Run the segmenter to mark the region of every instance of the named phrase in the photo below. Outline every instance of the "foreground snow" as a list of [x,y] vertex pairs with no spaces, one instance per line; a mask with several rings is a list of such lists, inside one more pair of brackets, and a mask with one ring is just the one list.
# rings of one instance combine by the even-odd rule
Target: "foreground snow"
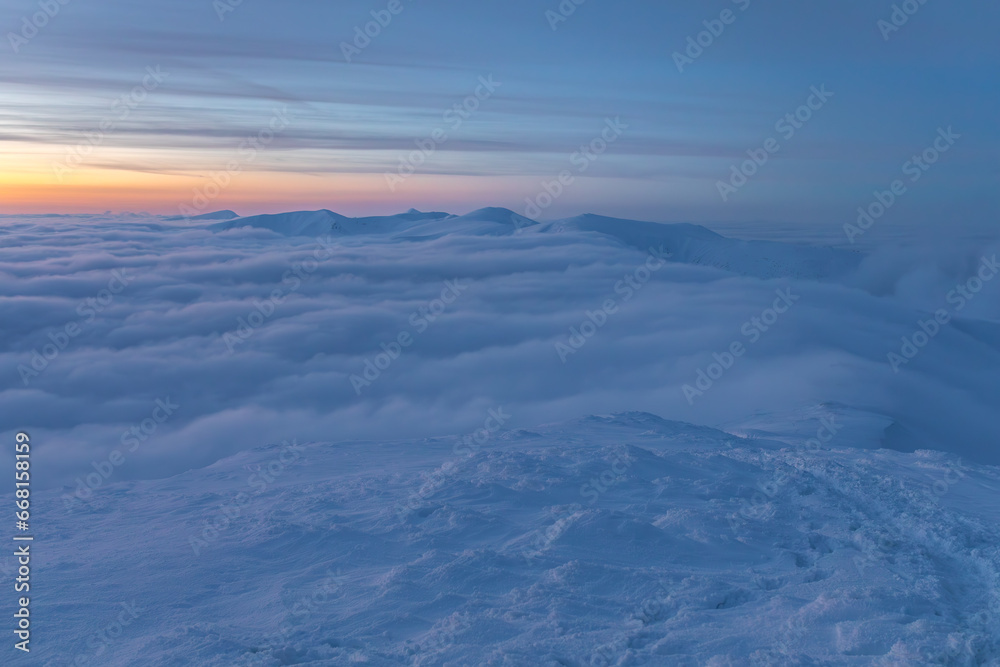
[[[45,493],[36,501],[46,521],[40,534],[34,614],[39,618],[39,651],[30,664],[175,665],[570,665],[1000,664],[1000,494],[1000,471],[937,453],[854,449],[878,443],[848,442],[830,450],[788,433],[769,436],[756,422],[751,439],[636,412],[526,430],[404,442],[281,444],[255,449],[168,479],[112,485],[67,514],[59,491]],[[834,406],[819,406],[794,424],[802,434],[859,433]]]

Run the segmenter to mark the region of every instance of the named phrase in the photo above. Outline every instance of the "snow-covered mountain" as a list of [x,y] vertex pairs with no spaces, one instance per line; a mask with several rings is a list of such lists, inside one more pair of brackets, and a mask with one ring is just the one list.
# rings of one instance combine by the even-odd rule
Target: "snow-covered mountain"
[[544,232],[573,230],[598,233],[612,237],[627,245],[643,250],[652,247],[665,247],[673,256],[672,261],[715,267],[743,275],[749,275],[765,279],[790,276],[811,279],[840,277],[857,268],[861,260],[860,254],[849,251],[765,241],[745,241],[727,238],[701,226],[688,224],[664,224],[627,220],[594,215],[583,215],[547,223],[538,230]]
[[[39,495],[43,522],[32,614],[61,621],[45,627],[35,664],[70,665],[77,654],[103,665],[574,665],[987,665],[1000,661],[1000,471],[938,453],[865,450],[876,443],[841,439],[833,450],[784,435],[781,442],[758,429],[751,438],[640,413],[622,413],[527,429],[496,429],[484,440],[470,436],[400,441],[282,444],[254,449],[168,479],[112,485],[66,514],[59,491]],[[804,420],[837,420],[837,415],[818,405]],[[128,535],[125,551],[109,535]],[[128,626],[108,634],[123,613]]]
[[180,216],[173,216],[165,218],[169,221],[186,221],[190,222],[207,221],[232,220],[240,217],[235,211],[228,210],[221,210],[188,217]]
[[799,246],[767,241],[745,241],[726,238],[704,227],[690,224],[665,224],[613,218],[588,214],[541,224],[505,208],[489,207],[458,216],[441,213],[424,213],[414,210],[396,216],[348,218],[327,210],[263,215],[241,218],[214,225],[213,229],[223,231],[244,228],[266,229],[287,236],[343,236],[376,235],[396,237],[403,240],[420,241],[438,238],[448,234],[492,236],[523,234],[555,234],[569,231],[595,233],[642,251],[655,248],[671,255],[671,261],[713,267],[764,279],[792,276],[809,279],[838,278],[857,268],[863,256],[852,251],[810,246]]

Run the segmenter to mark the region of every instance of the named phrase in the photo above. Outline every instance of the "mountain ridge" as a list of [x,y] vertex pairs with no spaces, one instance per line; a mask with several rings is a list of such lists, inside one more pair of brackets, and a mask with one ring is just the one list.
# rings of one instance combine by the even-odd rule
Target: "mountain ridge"
[[533,220],[504,207],[485,207],[460,215],[438,212],[427,213],[412,209],[405,213],[386,216],[347,217],[327,209],[249,216],[210,225],[211,230],[224,233],[246,228],[265,229],[286,237],[331,235],[338,237],[377,235],[410,242],[428,241],[450,235],[515,236],[565,234],[598,235],[615,243],[644,251],[654,248],[670,254],[672,262],[709,267],[765,279],[788,277],[811,279],[841,278],[858,267],[863,256],[853,251],[768,241],[748,241],[729,238],[700,225],[689,223],[661,223],[587,214],[545,222]]

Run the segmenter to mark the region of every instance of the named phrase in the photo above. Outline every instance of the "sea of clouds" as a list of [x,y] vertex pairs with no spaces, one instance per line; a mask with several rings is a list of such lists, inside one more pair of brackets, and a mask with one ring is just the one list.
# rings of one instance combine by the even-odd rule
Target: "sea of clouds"
[[620,411],[647,411],[670,419],[717,427],[830,404],[892,423],[881,444],[897,449],[943,449],[982,463],[998,464],[996,409],[1000,395],[1000,281],[984,270],[1000,250],[996,241],[937,239],[935,245],[867,247],[847,273],[818,280],[784,268],[783,259],[807,251],[791,245],[777,255],[769,278],[734,271],[721,252],[682,253],[679,245],[651,250],[578,224],[510,225],[433,222],[410,233],[363,233],[290,236],[268,229],[131,214],[96,216],[4,217],[0,223],[0,416],[7,442],[18,429],[32,433],[35,486],[74,489],[99,474],[100,484],[170,476],[258,446],[281,442],[406,439],[472,432],[498,407],[511,416],[510,428]]

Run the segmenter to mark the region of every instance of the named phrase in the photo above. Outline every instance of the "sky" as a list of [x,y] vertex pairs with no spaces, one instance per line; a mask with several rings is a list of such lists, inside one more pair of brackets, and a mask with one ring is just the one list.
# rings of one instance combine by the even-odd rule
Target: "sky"
[[[172,214],[232,209],[242,214],[326,208],[348,215],[390,214],[413,208],[462,212],[485,206],[505,206],[539,220],[588,212],[659,221],[844,224],[899,179],[906,185],[885,218],[911,225],[988,221],[996,215],[1000,48],[996,38],[1000,7],[984,0],[886,2],[721,0],[685,3],[550,0],[278,2],[271,0],[190,0],[140,4],[118,0],[0,0],[0,214],[132,211]],[[905,170],[910,159],[933,146],[941,131],[955,138],[916,181]],[[768,157],[744,182],[729,180],[750,152]],[[775,123],[797,112],[809,117],[791,132]]]

